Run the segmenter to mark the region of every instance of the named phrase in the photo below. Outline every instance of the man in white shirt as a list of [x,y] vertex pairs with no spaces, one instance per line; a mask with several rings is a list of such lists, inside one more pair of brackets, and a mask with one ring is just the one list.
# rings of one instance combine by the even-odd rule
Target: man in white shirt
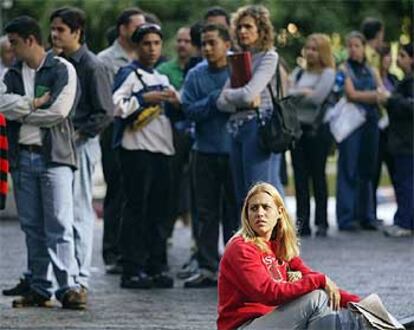
[[175,152],[173,142],[171,124],[165,113],[167,103],[179,105],[178,94],[170,84],[167,77],[158,73],[154,67],[161,54],[162,44],[162,33],[160,27],[154,24],[145,24],[136,29],[131,39],[136,43],[139,61],[134,61],[120,70],[115,78],[114,85],[113,101],[115,105],[114,146],[120,148],[120,157],[126,200],[122,221],[121,236],[121,244],[123,264],[123,272],[121,280],[121,288],[173,288],[173,279],[167,273],[166,241],[167,237],[166,226],[169,215],[170,161]]

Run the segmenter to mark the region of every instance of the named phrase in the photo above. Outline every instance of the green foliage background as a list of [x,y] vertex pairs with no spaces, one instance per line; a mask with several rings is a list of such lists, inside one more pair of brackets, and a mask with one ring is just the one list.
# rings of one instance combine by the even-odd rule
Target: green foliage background
[[[402,35],[412,36],[413,7],[414,0],[301,0],[297,1],[291,0],[159,0],[64,0],[14,0],[11,8],[3,10],[3,23],[19,15],[29,15],[39,20],[46,36],[48,32],[49,16],[52,10],[64,6],[74,6],[82,8],[87,14],[87,41],[90,48],[96,52],[106,47],[105,32],[110,26],[114,25],[117,17],[122,10],[129,7],[137,6],[158,16],[162,23],[167,38],[165,52],[171,55],[172,51],[173,37],[178,27],[184,25],[189,25],[202,18],[203,14],[208,7],[216,5],[222,6],[230,12],[234,11],[240,6],[248,4],[262,4],[269,8],[276,31],[286,37],[283,43],[278,45],[278,49],[291,64],[299,53],[301,47],[306,36],[313,32],[338,33],[342,36],[354,29],[358,29],[364,17],[371,16],[381,18],[386,24],[386,41],[398,41]],[[298,28],[298,32],[293,35],[283,31],[289,23],[294,23]],[[11,0],[0,0],[2,2]]]

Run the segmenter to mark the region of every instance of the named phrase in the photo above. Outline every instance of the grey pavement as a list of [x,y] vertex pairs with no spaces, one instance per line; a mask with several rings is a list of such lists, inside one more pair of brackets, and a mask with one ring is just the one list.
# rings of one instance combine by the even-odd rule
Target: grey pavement
[[[102,233],[102,221],[97,219],[95,229],[93,268],[89,309],[85,311],[72,311],[62,310],[56,302],[56,308],[46,309],[35,308],[17,309],[11,308],[12,298],[0,296],[0,329],[181,329],[215,329],[217,295],[215,289],[182,289],[183,281],[176,280],[174,289],[135,290],[119,289],[119,276],[105,274],[100,254]],[[330,237],[325,239],[309,238],[301,241],[302,256],[312,268],[327,273],[340,287],[362,296],[375,292],[382,298],[386,307],[398,318],[414,314],[414,241],[410,239],[387,239],[379,232],[363,232],[352,234],[338,233],[332,220],[334,201],[330,200],[329,211],[331,222]],[[17,221],[0,221],[0,290],[15,284],[25,267],[24,238]],[[169,251],[169,257],[172,273],[176,273],[181,265],[190,255],[189,248],[191,244],[189,228],[183,227],[179,221],[174,232],[173,243]],[[381,206],[380,214],[390,223],[395,206],[392,202]],[[288,209],[294,208],[294,201],[288,197]]]

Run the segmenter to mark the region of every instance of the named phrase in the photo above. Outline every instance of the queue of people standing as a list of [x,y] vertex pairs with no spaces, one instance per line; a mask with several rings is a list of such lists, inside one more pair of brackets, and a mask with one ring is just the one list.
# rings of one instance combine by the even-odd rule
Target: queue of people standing
[[[239,212],[251,186],[258,182],[269,182],[283,198],[284,190],[280,177],[282,155],[266,152],[259,147],[257,115],[269,119],[273,110],[271,92],[275,93],[280,56],[274,48],[275,34],[268,10],[263,6],[247,6],[238,9],[231,17],[223,8],[209,8],[202,23],[179,29],[176,36],[177,57],[170,61],[162,60],[164,33],[156,17],[137,8],[125,9],[116,21],[116,40],[97,55],[88,50],[85,34],[86,15],[81,9],[70,7],[57,9],[50,15],[50,38],[53,48],[46,52],[38,23],[27,15],[10,20],[5,29],[17,62],[5,72],[0,111],[7,119],[11,172],[20,223],[26,238],[27,266],[19,283],[2,294],[22,297],[13,301],[13,307],[50,306],[53,292],[64,308],[83,309],[87,307],[95,214],[92,205],[92,173],[102,154],[102,165],[107,188],[104,204],[103,257],[108,274],[121,274],[120,287],[128,289],[173,288],[174,282],[167,261],[167,243],[177,217],[186,213],[192,216],[194,248],[191,258],[182,269],[185,289],[216,286],[220,259],[218,246],[220,222],[223,228],[223,242],[228,242],[240,226]],[[382,150],[388,151],[398,207],[393,226],[384,230],[387,235],[397,237],[410,236],[414,233],[413,201],[412,110],[413,45],[400,46],[398,62],[406,77],[400,84],[387,74],[385,61],[381,63],[381,75],[367,60],[375,61],[377,53],[382,55],[383,23],[371,19],[364,23],[360,32],[351,32],[346,39],[348,59],[342,66],[336,66],[328,36],[318,33],[308,36],[302,52],[306,65],[282,76],[285,93],[302,101],[298,114],[303,134],[295,149],[291,151],[297,203],[296,222],[300,236],[311,236],[309,179],[311,179],[316,203],[315,218],[317,236],[324,237],[328,234],[326,161],[334,142],[323,116],[329,107],[332,92],[336,87],[365,112],[365,122],[338,145],[337,216],[339,231],[376,230],[380,224],[376,217],[375,180],[378,170],[377,151],[380,141],[388,141],[391,149],[381,144]],[[227,59],[229,51],[249,51],[252,56],[252,77],[244,87],[231,87]],[[388,139],[379,140],[379,104],[389,115]],[[59,288],[53,291],[48,265],[52,266]]]

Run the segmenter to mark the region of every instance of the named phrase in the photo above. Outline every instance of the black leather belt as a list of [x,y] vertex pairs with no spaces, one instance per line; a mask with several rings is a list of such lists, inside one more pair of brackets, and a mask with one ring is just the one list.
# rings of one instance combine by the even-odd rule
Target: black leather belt
[[38,145],[31,145],[19,144],[19,146],[21,150],[25,150],[31,153],[42,154],[43,152],[43,147]]

